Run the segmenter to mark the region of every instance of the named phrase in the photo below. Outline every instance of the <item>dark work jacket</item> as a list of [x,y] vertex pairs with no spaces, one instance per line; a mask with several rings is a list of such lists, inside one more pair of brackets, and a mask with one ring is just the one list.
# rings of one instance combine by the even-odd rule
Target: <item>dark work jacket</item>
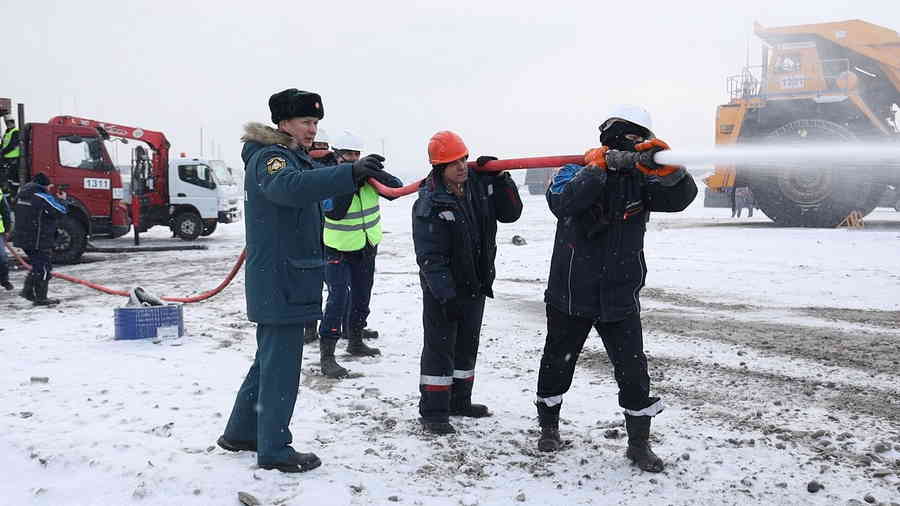
[[422,182],[412,213],[413,239],[423,287],[442,304],[456,297],[493,296],[492,287],[495,276],[496,238],[497,222],[514,223],[521,215],[522,205],[516,185],[509,175],[480,174],[470,169],[465,192],[470,193],[475,222],[470,221],[459,201],[446,187],[441,176],[434,171]]
[[355,188],[350,164],[316,168],[305,151],[296,147],[289,135],[264,125],[252,122],[246,126],[242,156],[245,163],[245,217],[247,260],[245,279],[248,320],[265,324],[296,324],[321,318],[322,291],[324,279],[324,255],[322,239],[323,219],[321,201],[336,195],[353,192]]
[[698,190],[691,175],[683,168],[664,178],[648,177],[639,172],[625,176],[595,168],[567,165],[559,170],[546,194],[549,207],[558,220],[545,302],[568,314],[608,322],[621,321],[629,315],[640,311],[639,293],[645,282],[646,267],[642,246],[650,211],[671,212],[683,211],[694,199]]
[[15,207],[15,227],[13,233],[13,242],[17,247],[30,251],[51,251],[54,246],[58,219],[68,212],[67,204],[49,193],[46,187],[34,182],[29,182],[19,190]]

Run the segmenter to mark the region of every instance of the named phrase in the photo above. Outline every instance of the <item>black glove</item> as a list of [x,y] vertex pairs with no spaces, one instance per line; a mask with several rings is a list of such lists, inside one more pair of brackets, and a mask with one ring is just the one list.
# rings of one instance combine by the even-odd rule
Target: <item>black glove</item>
[[476,164],[478,167],[482,167],[486,164],[491,161],[498,160],[498,158],[493,156],[479,156],[476,160]]
[[376,177],[379,172],[383,172],[383,163],[385,158],[376,154],[370,154],[353,163],[352,168],[352,173],[354,181],[358,184],[360,184],[370,177]]
[[403,186],[402,182],[397,178],[391,174],[384,170],[380,170],[375,174],[372,177],[384,185],[391,188],[399,188]]
[[442,310],[447,321],[451,322],[460,321],[463,319],[463,310],[457,298],[452,298],[442,304]]

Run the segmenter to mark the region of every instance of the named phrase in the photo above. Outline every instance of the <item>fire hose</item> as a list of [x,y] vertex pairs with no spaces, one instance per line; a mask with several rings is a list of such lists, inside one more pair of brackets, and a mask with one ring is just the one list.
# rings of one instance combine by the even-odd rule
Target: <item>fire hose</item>
[[[168,296],[159,298],[168,302],[193,303],[198,302],[211,298],[221,292],[224,288],[230,284],[245,261],[246,255],[246,249],[242,251],[231,270],[224,280],[217,286],[211,290],[207,291],[195,296],[185,297],[174,297]],[[101,285],[66,274],[53,272],[51,276],[88,287],[102,292],[107,294],[128,297],[130,294],[126,291],[118,290]],[[23,267],[28,270],[31,270],[31,266],[6,242],[6,247]]]
[[[498,172],[506,170],[557,167],[572,163],[581,165],[585,163],[584,156],[580,155],[564,155],[498,160],[493,160],[479,167],[475,162],[469,162],[468,167],[481,172]],[[220,284],[214,288],[195,296],[183,297],[164,296],[159,298],[167,302],[194,303],[206,300],[218,294],[231,283],[242,266],[246,258],[246,248],[240,254],[230,272]],[[371,178],[367,181],[383,196],[395,198],[411,194],[417,191],[423,180],[398,188],[391,188]],[[130,295],[128,291],[118,290],[62,273],[52,272],[52,276],[63,280],[82,285],[107,294],[126,297]],[[609,153],[618,155],[627,163],[652,163],[654,154],[650,152],[638,153],[611,152]],[[6,247],[25,269],[31,270],[31,266],[7,242]]]

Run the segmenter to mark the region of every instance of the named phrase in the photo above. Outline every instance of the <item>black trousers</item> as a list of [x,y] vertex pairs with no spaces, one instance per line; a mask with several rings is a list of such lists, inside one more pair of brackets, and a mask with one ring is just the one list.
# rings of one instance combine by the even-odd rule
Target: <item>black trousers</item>
[[326,255],[325,280],[328,286],[328,296],[323,317],[319,331],[320,337],[324,339],[337,339],[342,336],[349,337],[365,328],[370,311],[369,307],[374,279],[375,263],[378,247],[368,245],[361,250],[348,252],[327,248]]
[[468,298],[461,302],[463,319],[456,321],[448,320],[440,303],[431,294],[427,287],[423,283],[423,316],[424,344],[421,357],[420,396],[419,410],[422,420],[440,422],[449,421],[449,410],[454,409],[463,409],[471,405],[471,396],[475,377],[474,372],[478,349],[485,302],[485,297]]
[[627,414],[653,416],[662,410],[662,404],[658,398],[650,397],[650,380],[647,368],[647,360],[643,350],[642,328],[639,313],[632,314],[624,320],[616,322],[595,322],[590,319],[567,314],[547,305],[547,335],[539,372],[537,391],[539,412],[543,405],[553,408],[560,405],[564,394],[570,389],[577,361],[587,337],[592,327],[596,329],[602,339],[608,356],[614,368],[614,376],[619,389],[618,398],[619,404]]
[[34,250],[26,249],[25,252],[32,267],[31,271],[33,275],[42,280],[49,280],[52,269],[51,250]]

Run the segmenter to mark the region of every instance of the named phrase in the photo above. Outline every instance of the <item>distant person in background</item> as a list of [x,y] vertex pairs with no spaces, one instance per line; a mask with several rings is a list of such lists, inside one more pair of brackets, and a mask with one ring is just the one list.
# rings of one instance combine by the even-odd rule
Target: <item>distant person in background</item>
[[0,285],[7,291],[13,290],[13,286],[9,280],[9,275],[8,258],[6,250],[6,242],[10,239],[12,228],[12,223],[9,205],[7,200],[2,190],[0,190]]
[[6,130],[0,142],[0,186],[15,200],[20,185],[18,172],[19,160],[21,154],[20,143],[20,132],[12,118],[8,117],[5,120]]
[[36,306],[49,306],[58,304],[60,300],[47,298],[48,287],[52,269],[52,256],[58,219],[67,213],[68,209],[65,200],[67,196],[65,192],[61,191],[54,195],[50,183],[50,179],[43,173],[37,173],[30,182],[24,185],[19,193],[15,208],[15,225],[13,240],[16,246],[24,250],[27,255],[32,268],[25,280],[24,287],[20,295],[30,301]]
[[734,189],[734,196],[733,217],[741,218],[742,209],[746,207],[748,210],[748,217],[752,217],[753,215],[754,202],[752,193],[749,187],[745,186]]

